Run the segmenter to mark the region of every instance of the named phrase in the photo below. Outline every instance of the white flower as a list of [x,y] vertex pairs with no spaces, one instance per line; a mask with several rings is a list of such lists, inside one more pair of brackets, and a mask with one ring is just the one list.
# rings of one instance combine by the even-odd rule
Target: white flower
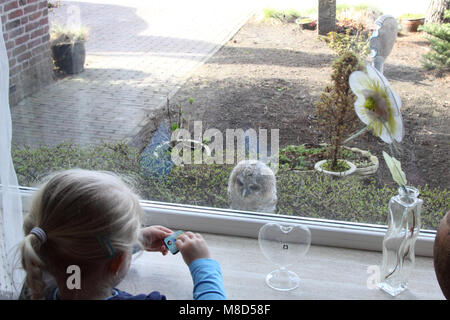
[[392,90],[386,78],[377,70],[369,64],[366,65],[367,73],[356,71],[350,75],[349,82],[351,89],[357,98],[355,105],[355,111],[362,122],[366,124],[373,134],[379,137],[387,143],[392,143],[394,139],[398,142],[402,140],[404,133],[402,118],[400,113],[401,103],[400,97]]

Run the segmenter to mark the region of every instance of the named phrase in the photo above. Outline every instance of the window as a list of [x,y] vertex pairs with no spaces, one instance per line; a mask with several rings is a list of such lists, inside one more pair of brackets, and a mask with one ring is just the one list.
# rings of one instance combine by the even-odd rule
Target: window
[[[20,184],[31,188],[44,176],[52,171],[74,167],[118,172],[134,177],[147,212],[157,209],[168,214],[158,218],[172,222],[170,212],[193,218],[201,215],[210,231],[231,232],[235,223],[242,223],[242,234],[252,234],[257,226],[270,219],[295,220],[332,232],[325,237],[337,239],[341,230],[353,230],[379,239],[387,219],[389,199],[398,192],[383,159],[382,151],[388,151],[388,145],[368,132],[356,138],[339,150],[339,156],[357,163],[357,173],[339,179],[313,170],[315,163],[328,157],[323,143],[335,143],[337,122],[323,120],[327,115],[318,105],[326,106],[326,96],[335,85],[331,79],[333,62],[341,56],[340,47],[348,41],[356,45],[359,55],[369,58],[363,46],[371,32],[360,28],[360,21],[365,28],[382,12],[361,6],[351,20],[346,20],[353,11],[344,6],[337,8],[338,36],[322,42],[317,34],[317,11],[306,7],[289,13],[259,8],[253,3],[235,1],[192,3],[188,2],[150,3],[140,1],[124,2],[112,0],[83,2],[49,1],[39,1],[26,6],[9,0],[2,4],[3,29],[10,62],[10,96],[13,127],[13,158]],[[407,175],[408,183],[418,187],[425,204],[422,211],[422,228],[434,230],[449,208],[448,191],[448,82],[420,66],[421,56],[429,46],[421,33],[407,33],[398,38],[384,66],[384,74],[402,101],[401,113],[406,134],[395,153]],[[341,142],[365,125],[355,116],[351,102],[352,121],[343,116],[339,125],[349,125],[348,134],[340,136]],[[237,168],[238,160],[257,157],[267,165],[259,167],[250,163]],[[433,232],[425,232],[423,236],[428,249]],[[231,224],[211,227],[212,220]],[[343,237],[341,242],[350,246],[356,242]],[[64,60],[69,50],[73,55],[72,60]]]

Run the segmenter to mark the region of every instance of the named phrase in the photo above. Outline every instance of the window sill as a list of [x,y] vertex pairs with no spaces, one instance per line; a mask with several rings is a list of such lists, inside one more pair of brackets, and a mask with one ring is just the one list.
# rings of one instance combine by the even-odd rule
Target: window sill
[[[313,245],[303,259],[289,268],[300,277],[300,285],[297,289],[287,292],[281,292],[270,289],[265,283],[265,275],[277,268],[261,254],[257,239],[201,233],[207,242],[212,257],[220,263],[224,280],[227,299],[232,300],[244,299],[255,300],[301,299],[306,300],[317,299],[364,300],[445,299],[437,282],[433,266],[433,259],[424,257],[417,257],[415,267],[410,277],[408,289],[394,298],[377,288],[369,289],[367,284],[373,274],[368,271],[368,267],[374,265],[381,265],[381,253],[349,249],[325,247]],[[148,293],[152,291],[158,291],[170,300],[187,299],[192,299],[192,281],[189,271],[180,254],[163,256],[159,253],[144,252],[133,261],[129,272],[119,288],[133,294]]]
[[[274,221],[282,223],[299,223],[309,227],[312,235],[312,245],[327,246],[380,252],[382,248],[382,242],[387,226],[382,225],[362,224],[294,216],[285,216],[269,214],[247,212],[224,209],[201,207],[142,200],[141,204],[144,212],[143,224],[148,225],[163,225],[175,229],[187,230],[233,236],[257,238],[259,230],[264,224]],[[415,252],[416,256],[432,257],[434,240],[437,232],[433,230],[421,230],[415,246]],[[24,212],[28,211],[32,193],[37,189],[24,187],[21,190]]]
[[[381,264],[381,244],[387,226],[352,223],[305,218],[241,212],[231,210],[190,206],[149,201],[141,201],[144,212],[144,224],[153,225],[164,225],[174,229],[194,230],[202,233],[208,244],[213,258],[221,264],[228,299],[392,299],[392,297],[378,289],[369,289],[367,284],[370,274],[367,267]],[[290,268],[299,275],[301,280],[300,287],[290,292],[280,292],[270,289],[264,282],[265,276],[275,268],[264,257],[260,251],[257,238],[259,227],[270,221],[300,223],[308,226],[312,232],[312,246],[302,261]],[[180,254],[164,256],[158,253],[145,252],[133,261],[129,272],[118,288],[134,294],[147,293],[154,290],[159,291],[170,299],[192,299],[192,280]],[[409,289],[394,299],[444,299],[435,276],[432,255],[432,248],[436,232],[431,230],[422,230],[416,243],[416,265],[410,278]],[[33,188],[21,188],[24,212],[28,212]]]
[[[361,224],[342,221],[336,221],[293,216],[286,216],[238,211],[226,209],[209,208],[149,201],[141,201],[144,212],[144,224],[158,224],[167,226],[171,228],[235,236],[257,238],[259,230],[266,223],[275,221],[282,223],[297,223],[310,227],[313,245],[327,246],[374,251],[381,251],[383,238],[388,227],[384,225]],[[421,230],[415,246],[415,255],[420,256],[432,257],[434,241],[437,231],[429,230]]]

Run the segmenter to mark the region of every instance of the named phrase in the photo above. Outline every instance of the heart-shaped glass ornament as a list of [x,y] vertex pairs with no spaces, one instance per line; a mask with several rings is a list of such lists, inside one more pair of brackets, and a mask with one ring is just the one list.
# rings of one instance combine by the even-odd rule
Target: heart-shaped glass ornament
[[276,290],[285,291],[293,290],[299,286],[300,280],[297,274],[287,269],[287,267],[299,262],[308,251],[311,243],[311,234],[308,227],[298,224],[272,223],[267,223],[260,229],[258,239],[260,248],[263,254],[269,261],[278,266],[278,268],[270,273],[266,276],[266,284],[270,287]]

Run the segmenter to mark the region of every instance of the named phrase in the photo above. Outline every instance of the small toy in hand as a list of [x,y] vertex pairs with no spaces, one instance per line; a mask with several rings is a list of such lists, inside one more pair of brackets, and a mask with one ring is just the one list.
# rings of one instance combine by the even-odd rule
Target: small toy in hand
[[164,239],[164,243],[172,254],[175,254],[179,252],[179,251],[175,243],[176,241],[184,232],[180,230],[167,237]]

